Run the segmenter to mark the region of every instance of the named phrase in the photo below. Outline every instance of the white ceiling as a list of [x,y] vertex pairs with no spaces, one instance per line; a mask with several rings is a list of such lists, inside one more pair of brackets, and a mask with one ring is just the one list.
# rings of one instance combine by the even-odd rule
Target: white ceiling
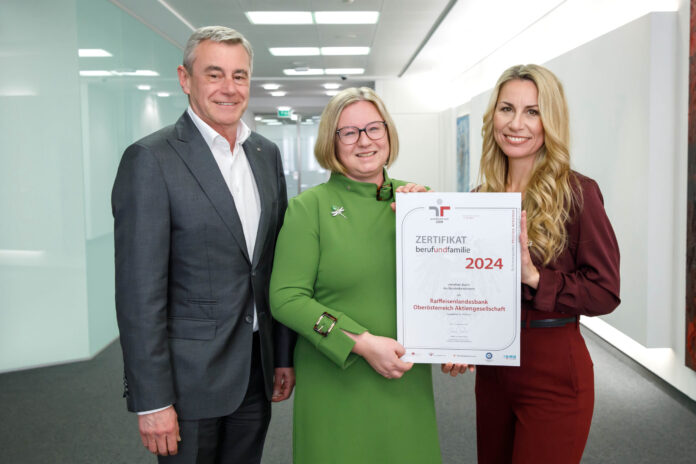
[[[461,0],[453,6],[432,36],[424,50],[418,55],[409,68],[408,75],[427,74],[435,67],[439,74],[451,77],[468,71],[494,52],[515,40],[520,34],[568,0],[537,0],[531,1],[509,0]],[[508,63],[512,65],[519,63]]]
[[[531,1],[509,0],[109,0],[114,4],[135,17],[182,50],[193,29],[207,25],[224,25],[238,30],[248,38],[254,49],[254,65],[249,109],[256,114],[275,114],[277,106],[291,106],[295,112],[305,118],[319,114],[329,99],[321,84],[329,82],[341,83],[341,88],[349,86],[374,86],[374,80],[419,77],[426,95],[435,88],[455,99],[457,81],[502,48],[513,44],[516,38],[570,0],[537,0]],[[371,25],[252,25],[245,15],[245,11],[379,11],[379,23]],[[270,55],[269,47],[303,47],[346,46],[371,46],[371,54],[364,56],[327,56],[281,57]],[[295,67],[326,68],[365,68],[365,73],[342,80],[340,76],[286,77],[282,69]],[[280,84],[287,95],[283,97],[273,97],[260,85],[270,82]],[[495,63],[494,75],[519,61]],[[525,52],[521,51],[517,59],[524,62]],[[172,72],[173,83],[177,79]]]
[[[275,113],[277,105],[288,105],[305,117],[320,113],[329,98],[321,84],[328,82],[339,82],[343,88],[349,86],[373,86],[375,79],[394,78],[401,74],[425,41],[430,31],[457,0],[192,0],[109,0],[135,17],[182,50],[192,30],[190,26],[195,28],[208,25],[224,25],[240,31],[251,43],[254,49],[254,66],[249,109],[255,113]],[[244,14],[247,11],[336,11],[380,11],[379,22],[372,25],[252,25]],[[371,46],[371,54],[364,56],[327,56],[277,57],[270,54],[269,47],[306,47],[343,46]],[[300,77],[292,78],[283,75],[283,69],[296,67],[325,68],[366,68],[363,75],[349,76],[343,81],[340,76]],[[284,97],[272,97],[260,85],[268,82],[279,83],[288,94]]]

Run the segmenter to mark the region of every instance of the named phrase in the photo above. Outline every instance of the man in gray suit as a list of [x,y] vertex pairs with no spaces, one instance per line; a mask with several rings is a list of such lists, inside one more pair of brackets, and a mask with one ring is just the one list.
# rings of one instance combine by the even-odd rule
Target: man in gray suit
[[248,104],[252,63],[252,47],[242,35],[229,28],[214,26],[197,29],[188,41],[178,75],[182,89],[189,97],[189,107],[176,123],[142,139],[125,149],[111,195],[115,226],[116,306],[125,371],[124,380],[128,409],[137,413],[142,443],[163,462],[259,463],[270,416],[270,402],[289,398],[295,382],[292,360],[294,334],[271,318],[267,295],[276,238],[287,206],[286,189],[278,146],[252,131],[240,120]]

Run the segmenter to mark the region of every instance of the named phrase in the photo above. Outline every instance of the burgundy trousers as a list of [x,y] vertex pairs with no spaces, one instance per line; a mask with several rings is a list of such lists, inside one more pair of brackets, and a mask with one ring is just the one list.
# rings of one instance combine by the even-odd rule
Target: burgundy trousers
[[555,328],[523,328],[521,335],[521,367],[477,366],[476,387],[478,464],[574,464],[580,462],[590,429],[594,403],[594,386],[593,365],[577,323]]

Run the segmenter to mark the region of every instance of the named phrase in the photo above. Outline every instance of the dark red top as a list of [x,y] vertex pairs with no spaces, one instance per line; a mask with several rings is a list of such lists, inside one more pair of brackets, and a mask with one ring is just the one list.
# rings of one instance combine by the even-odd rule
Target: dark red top
[[546,319],[574,315],[596,316],[610,313],[620,304],[619,248],[614,232],[604,209],[603,198],[596,181],[573,171],[574,176],[579,180],[583,201],[581,208],[574,210],[566,227],[568,234],[568,246],[556,260],[544,266],[532,255],[533,262],[541,274],[537,290],[522,284],[522,320]]

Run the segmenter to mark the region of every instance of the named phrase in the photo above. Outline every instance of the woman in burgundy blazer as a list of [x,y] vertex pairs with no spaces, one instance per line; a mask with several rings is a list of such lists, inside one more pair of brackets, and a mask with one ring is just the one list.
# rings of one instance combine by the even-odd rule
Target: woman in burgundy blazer
[[[590,427],[594,401],[593,365],[578,326],[578,315],[595,316],[612,312],[619,305],[619,249],[613,230],[604,209],[602,195],[596,182],[570,169],[568,111],[561,83],[549,70],[537,65],[520,65],[507,69],[497,82],[484,118],[480,192],[522,192],[521,249],[522,310],[521,363],[520,367],[478,366],[476,382],[478,460],[480,464],[507,463],[580,463]],[[454,374],[465,371],[465,365],[443,365],[443,371]]]

